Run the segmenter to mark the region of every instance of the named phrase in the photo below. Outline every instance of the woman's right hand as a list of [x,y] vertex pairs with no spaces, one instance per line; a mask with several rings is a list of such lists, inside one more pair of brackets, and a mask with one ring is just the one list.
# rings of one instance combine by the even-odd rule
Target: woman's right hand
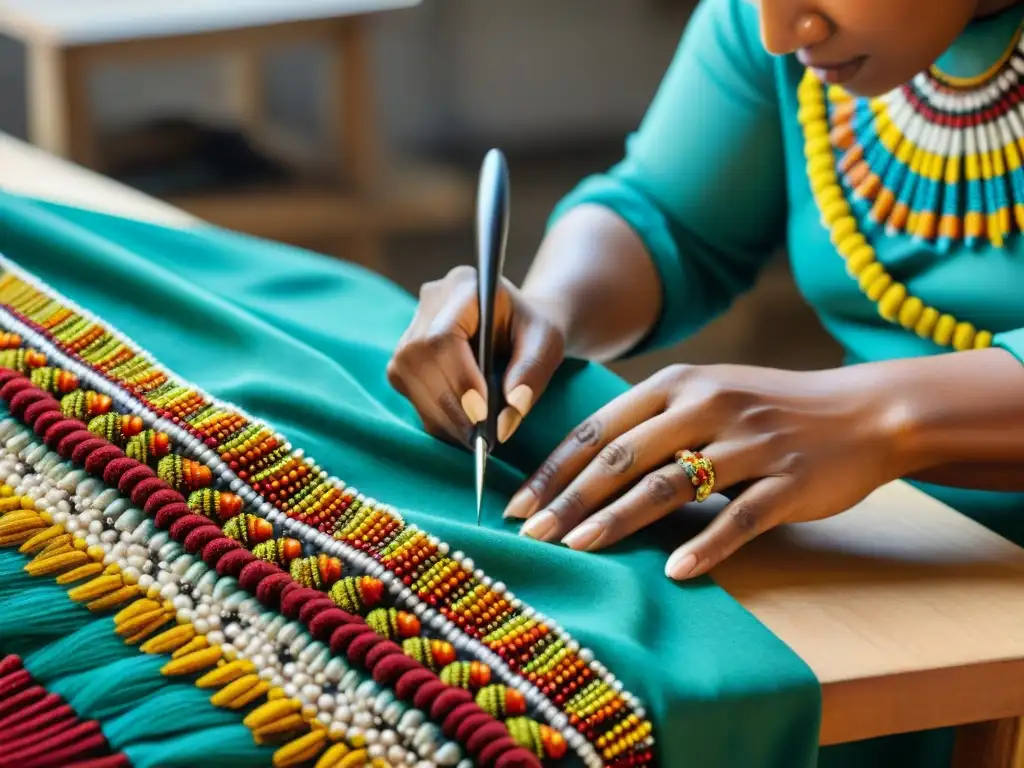
[[[475,339],[479,324],[476,269],[461,265],[439,280],[424,284],[420,291],[420,303],[386,370],[390,384],[413,404],[430,435],[469,445],[474,426],[487,418],[487,386],[476,362]],[[505,406],[497,417],[498,442],[506,442],[539,398],[564,357],[565,339],[557,319],[558,307],[525,297],[513,284],[503,279],[498,291],[495,313],[496,355],[508,361],[503,387]]]

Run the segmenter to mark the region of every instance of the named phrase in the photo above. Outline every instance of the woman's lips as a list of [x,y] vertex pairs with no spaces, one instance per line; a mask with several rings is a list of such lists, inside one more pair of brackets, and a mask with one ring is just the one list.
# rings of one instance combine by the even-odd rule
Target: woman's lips
[[811,55],[803,50],[799,50],[796,55],[800,63],[812,71],[818,79],[827,84],[840,84],[847,81],[857,74],[866,60],[866,56],[860,56],[841,62],[824,62],[815,60]]

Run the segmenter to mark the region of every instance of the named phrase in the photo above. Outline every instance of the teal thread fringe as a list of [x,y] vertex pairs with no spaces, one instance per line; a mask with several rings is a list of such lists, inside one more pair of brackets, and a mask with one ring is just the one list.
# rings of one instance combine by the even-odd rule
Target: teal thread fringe
[[199,689],[190,683],[168,683],[164,688],[123,714],[106,724],[103,730],[114,749],[122,750],[138,742],[145,742],[180,734],[187,736],[194,732],[238,724],[239,714],[211,705],[209,699],[212,692]]
[[60,678],[86,672],[119,660],[135,656],[139,653],[136,648],[125,643],[115,632],[113,617],[107,616],[94,620],[69,635],[36,650],[24,659],[24,665],[35,679],[46,685]]
[[192,768],[205,765],[220,768],[254,768],[271,765],[274,748],[256,745],[252,733],[243,724],[210,729],[181,738],[136,744],[123,750],[135,768]]
[[33,587],[10,596],[0,601],[0,646],[5,652],[25,655],[41,645],[74,632],[92,621],[94,617],[85,607],[77,604],[69,599],[65,588],[53,585]]

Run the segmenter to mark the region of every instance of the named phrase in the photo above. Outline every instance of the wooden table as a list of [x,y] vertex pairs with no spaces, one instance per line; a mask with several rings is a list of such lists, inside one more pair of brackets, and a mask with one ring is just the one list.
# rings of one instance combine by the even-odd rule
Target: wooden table
[[316,247],[343,239],[346,258],[378,267],[383,236],[396,230],[441,228],[464,224],[472,212],[472,181],[438,168],[394,169],[378,143],[367,25],[371,14],[419,5],[420,0],[173,0],[167,3],[138,0],[1,0],[0,31],[24,42],[27,51],[29,136],[31,143],[89,169],[105,169],[88,93],[90,81],[98,69],[210,54],[224,55],[234,67],[232,95],[241,127],[257,146],[280,158],[299,142],[268,120],[263,107],[262,60],[268,51],[290,45],[317,46],[327,51],[332,65],[322,99],[330,106],[328,134],[333,155],[316,165],[331,171],[328,183],[317,180],[197,195],[171,200],[178,207],[219,225],[278,240]]
[[[959,726],[955,768],[1024,768],[1024,760],[1018,716],[1024,715],[1024,550],[902,482],[883,487],[857,507],[832,519],[777,530],[748,545],[712,573],[717,582],[807,662],[824,689],[820,743],[828,745],[936,727]],[[0,188],[180,227],[195,226],[196,218],[0,135]]]

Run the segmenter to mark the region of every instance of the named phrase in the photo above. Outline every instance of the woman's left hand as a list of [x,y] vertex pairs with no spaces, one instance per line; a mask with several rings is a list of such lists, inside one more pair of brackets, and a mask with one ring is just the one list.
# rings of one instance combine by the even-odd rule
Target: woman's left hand
[[602,408],[565,439],[510,502],[506,517],[528,518],[521,533],[543,541],[562,541],[574,550],[604,549],[695,499],[695,486],[675,455],[682,450],[699,451],[713,464],[716,490],[743,488],[701,534],[677,548],[667,562],[666,575],[680,580],[704,574],[750,540],[779,524],[825,518],[845,511],[880,486],[909,472],[913,464],[901,440],[906,428],[906,407],[900,393],[887,386],[876,365],[815,372],[793,372],[745,366],[675,366],[665,369]]

